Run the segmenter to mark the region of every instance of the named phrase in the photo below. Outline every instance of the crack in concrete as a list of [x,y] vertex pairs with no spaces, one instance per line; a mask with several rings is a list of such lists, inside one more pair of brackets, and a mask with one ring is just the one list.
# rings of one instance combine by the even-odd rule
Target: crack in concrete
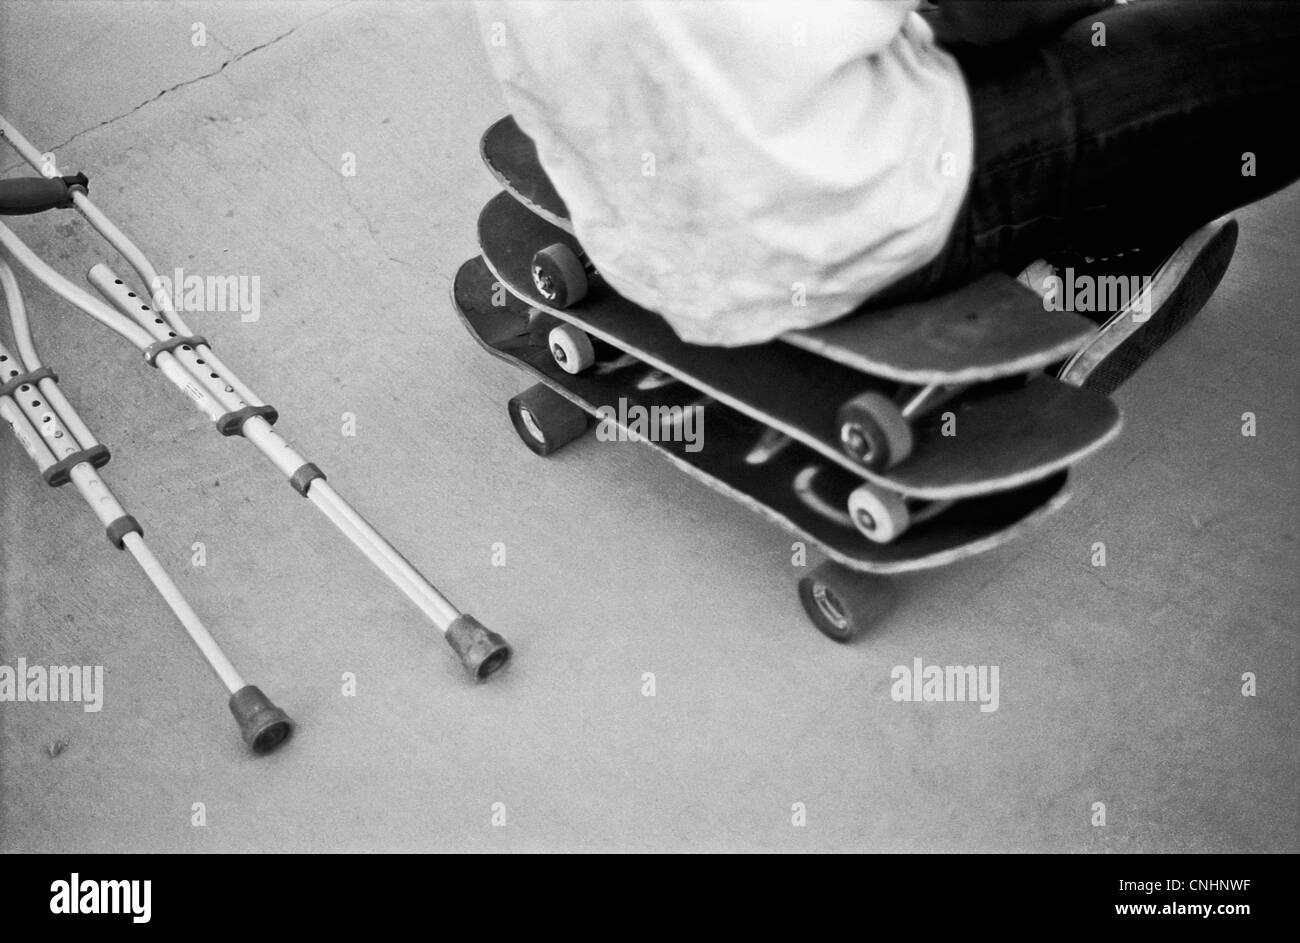
[[[94,131],[119,121],[136,113],[172,92],[222,74],[228,67],[258,52],[277,44],[295,33],[307,24],[330,14],[349,3],[340,3],[306,19],[284,32],[263,43],[243,51],[227,59],[215,70],[178,83],[165,89],[126,112],[110,118],[75,133],[64,141],[45,151],[47,153],[57,153],[74,141]],[[0,173],[6,173],[24,163],[21,159],[2,167]],[[223,48],[228,48],[221,41],[217,40]]]
[[306,139],[304,147],[325,169],[338,188],[340,194],[349,207],[365,224],[368,236],[373,244],[387,260],[409,267],[416,267],[412,264],[391,254],[391,250],[384,244],[380,237],[380,231],[368,214],[354,199],[345,179],[340,175],[339,168],[316,150],[310,127],[299,121],[294,116],[294,121],[303,132]]

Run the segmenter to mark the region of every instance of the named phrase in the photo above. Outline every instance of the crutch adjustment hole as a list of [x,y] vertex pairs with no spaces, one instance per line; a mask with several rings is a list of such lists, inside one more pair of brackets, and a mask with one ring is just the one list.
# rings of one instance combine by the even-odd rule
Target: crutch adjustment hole
[[131,297],[133,298],[137,295],[133,292],[128,292],[126,296]]
[[113,284],[122,285],[123,283],[124,282],[120,279],[115,279]]

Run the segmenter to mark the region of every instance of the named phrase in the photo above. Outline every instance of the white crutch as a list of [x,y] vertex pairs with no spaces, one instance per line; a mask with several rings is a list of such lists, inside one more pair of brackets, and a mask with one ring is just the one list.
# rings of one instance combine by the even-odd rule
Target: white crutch
[[511,651],[504,638],[458,610],[368,522],[329,485],[318,466],[308,461],[271,428],[279,416],[274,408],[262,401],[214,354],[206,338],[192,334],[148,259],[89,199],[85,175],[60,177],[52,155],[39,153],[10,123],[0,116],[0,134],[43,178],[0,182],[9,192],[0,191],[0,216],[7,201],[11,213],[29,213],[57,207],[74,207],[130,264],[149,292],[142,298],[104,264],[93,266],[88,279],[112,306],[108,306],[49,267],[7,227],[0,223],[0,243],[16,260],[65,300],[128,339],[226,435],[241,435],[255,445],[288,480],[293,489],[307,498],[442,631],[473,679],[484,680],[508,661]]
[[110,460],[109,450],[95,438],[60,391],[55,373],[43,365],[35,349],[20,289],[10,266],[0,258],[0,284],[13,327],[17,354],[0,344],[0,418],[7,422],[24,450],[32,458],[46,483],[55,487],[72,482],[104,526],[111,545],[129,551],[161,595],[230,694],[229,706],[249,747],[259,754],[270,752],[291,736],[293,721],[256,686],[247,685],[143,540],[143,529],[134,517],[126,512],[96,471]]

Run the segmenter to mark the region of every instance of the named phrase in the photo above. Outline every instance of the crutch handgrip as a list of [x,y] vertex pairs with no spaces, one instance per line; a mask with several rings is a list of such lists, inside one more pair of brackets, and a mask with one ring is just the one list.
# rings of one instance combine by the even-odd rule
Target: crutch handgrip
[[502,636],[487,629],[472,616],[461,613],[446,630],[445,637],[472,678],[477,681],[484,680],[507,663],[511,654],[510,646]]
[[255,685],[245,685],[230,697],[229,706],[239,726],[244,741],[255,753],[264,754],[272,751],[292,735],[293,722],[286,713],[278,707]]
[[0,180],[0,215],[29,215],[57,208],[66,208],[72,206],[72,195],[73,191],[88,192],[88,179],[81,173],[71,176],[46,178],[42,177],[20,178]]

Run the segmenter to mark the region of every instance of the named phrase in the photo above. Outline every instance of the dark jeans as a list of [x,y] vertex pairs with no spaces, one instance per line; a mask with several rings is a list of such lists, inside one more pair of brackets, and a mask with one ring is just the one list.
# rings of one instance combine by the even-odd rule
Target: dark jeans
[[[1295,117],[1300,111],[1300,1],[1286,0],[1139,0],[1085,17],[1044,43],[980,49],[952,46],[969,84],[974,112],[975,157],[970,190],[945,249],[936,260],[888,288],[872,304],[936,294],[994,269],[1016,273],[1035,258],[1070,250],[1096,254],[1187,234],[1215,217],[1277,191],[1300,177],[1300,152]],[[1095,23],[1105,24],[1106,46],[1092,46]],[[1255,155],[1253,176],[1245,174],[1247,153]]]

